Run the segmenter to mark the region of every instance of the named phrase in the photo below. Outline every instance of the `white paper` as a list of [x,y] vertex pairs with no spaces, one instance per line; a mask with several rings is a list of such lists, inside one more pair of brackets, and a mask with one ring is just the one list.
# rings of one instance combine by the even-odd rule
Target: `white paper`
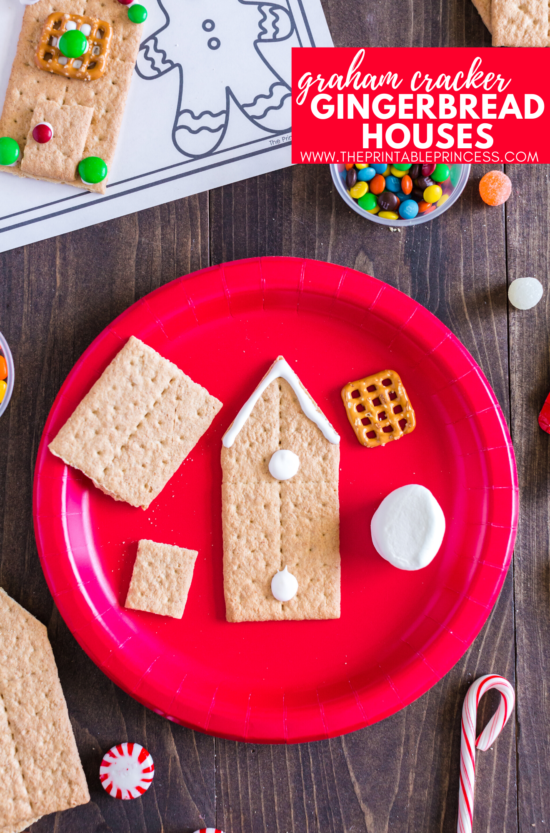
[[[332,41],[319,0],[280,0],[271,3],[254,0],[143,0],[149,13],[106,193],[103,197],[68,186],[25,179],[0,171],[0,252],[290,165],[291,49],[295,46],[332,46]],[[19,0],[1,0],[3,25],[0,31],[0,101],[4,99],[24,9]]]

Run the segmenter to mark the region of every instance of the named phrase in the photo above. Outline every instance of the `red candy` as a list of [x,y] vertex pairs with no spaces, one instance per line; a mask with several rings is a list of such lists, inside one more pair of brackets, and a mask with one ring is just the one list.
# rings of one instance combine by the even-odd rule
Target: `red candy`
[[550,393],[545,401],[545,402],[539,415],[538,422],[541,429],[550,434]]
[[479,184],[479,190],[482,200],[487,204],[491,206],[497,206],[506,202],[510,195],[512,190],[512,185],[510,180],[507,175],[500,171],[490,171],[483,176]]
[[119,3],[126,6],[131,5],[131,3],[134,1],[132,0],[118,0]]
[[433,172],[435,171],[436,165],[435,163],[423,163],[421,167],[421,172],[423,177],[430,177]]
[[43,144],[49,142],[53,137],[53,130],[50,124],[46,122],[43,122],[38,124],[34,127],[32,135],[34,140],[38,143]]

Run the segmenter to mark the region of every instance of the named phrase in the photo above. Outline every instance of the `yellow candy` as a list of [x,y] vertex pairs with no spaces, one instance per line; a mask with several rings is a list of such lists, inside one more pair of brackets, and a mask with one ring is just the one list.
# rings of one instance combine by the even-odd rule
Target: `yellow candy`
[[432,204],[437,202],[441,199],[442,195],[442,188],[438,185],[432,185],[424,190],[423,197],[425,201]]
[[6,381],[0,380],[0,404],[1,404],[4,398],[7,389],[7,385]]
[[399,219],[399,215],[395,212],[389,211],[381,211],[378,216],[386,219],[397,220]]
[[355,166],[358,170],[366,169],[365,168],[369,166],[366,164],[364,164],[356,163]]
[[357,200],[364,196],[369,190],[368,183],[363,181],[359,181],[349,190],[350,196]]
[[437,207],[441,207],[449,198],[449,196],[448,194],[444,194],[438,201],[437,203]]
[[374,214],[378,214],[380,210],[380,208],[378,205],[373,208],[374,209],[368,210],[368,213]]
[[408,171],[403,171],[398,169],[394,166],[391,166],[390,170],[392,175],[393,175],[398,178],[401,178],[408,174]]
[[390,176],[390,171],[391,169],[389,165],[388,165],[386,169],[382,175],[385,177],[387,177],[389,174]]

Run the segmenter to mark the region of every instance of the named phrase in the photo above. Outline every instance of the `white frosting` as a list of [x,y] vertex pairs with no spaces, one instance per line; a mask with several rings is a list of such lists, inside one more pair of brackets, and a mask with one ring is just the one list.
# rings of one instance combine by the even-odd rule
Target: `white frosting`
[[73,61],[73,68],[75,69],[80,69],[83,63],[82,60],[78,59]]
[[278,481],[285,481],[290,479],[295,476],[299,469],[300,463],[299,457],[293,451],[280,449],[273,454],[270,460],[268,468],[271,475]]
[[76,30],[77,26],[76,22],[70,20],[66,22],[65,27],[65,31]]
[[79,27],[81,32],[88,38],[91,33],[91,28],[90,24],[84,23]]
[[518,309],[523,310],[527,310],[533,308],[541,300],[543,293],[543,287],[540,281],[533,277],[517,278],[511,283],[508,292],[508,296],[511,304]]
[[281,602],[288,602],[295,596],[298,590],[298,582],[294,575],[289,572],[286,565],[283,570],[277,572],[274,576],[271,582],[271,591],[275,599]]
[[62,65],[66,65],[67,64],[69,59],[67,57],[63,56],[59,56],[58,61],[58,63]]
[[418,570],[428,565],[439,551],[445,532],[445,519],[442,509],[431,492],[423,486],[412,484],[394,490],[384,499],[376,511],[371,522],[371,531],[373,543],[378,553],[397,568],[405,570]]
[[283,378],[289,383],[297,397],[302,410],[306,417],[316,424],[328,441],[333,444],[339,444],[340,437],[317,406],[312,398],[302,385],[296,374],[283,357],[279,357],[239,412],[234,421],[222,439],[223,445],[228,448],[232,446],[236,438],[249,417],[255,405],[271,382],[278,378]]

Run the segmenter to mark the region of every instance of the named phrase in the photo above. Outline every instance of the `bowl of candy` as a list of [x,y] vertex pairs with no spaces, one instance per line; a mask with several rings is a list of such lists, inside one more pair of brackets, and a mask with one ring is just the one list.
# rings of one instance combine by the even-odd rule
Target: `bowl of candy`
[[0,331],[0,415],[1,417],[8,405],[12,394],[14,382],[14,367],[12,355],[7,342]]
[[340,195],[349,206],[360,215],[380,225],[396,227],[417,225],[438,217],[454,204],[463,192],[470,174],[471,165],[439,163],[399,164],[376,163],[358,164],[334,164],[330,166],[333,180]]

